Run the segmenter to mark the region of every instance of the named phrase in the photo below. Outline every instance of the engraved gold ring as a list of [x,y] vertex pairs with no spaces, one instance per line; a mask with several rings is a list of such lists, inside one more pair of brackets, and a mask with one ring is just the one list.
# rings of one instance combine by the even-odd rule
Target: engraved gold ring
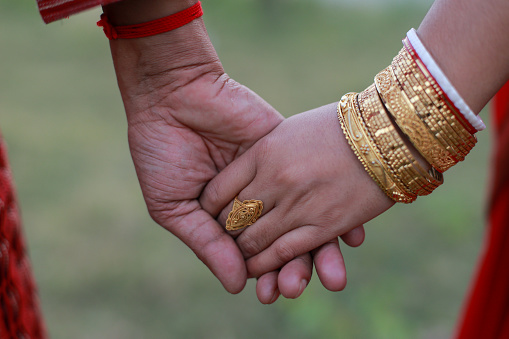
[[263,208],[263,202],[259,200],[246,200],[242,202],[236,197],[235,197],[232,210],[228,215],[226,223],[226,230],[231,231],[239,230],[251,225],[255,223],[261,215]]

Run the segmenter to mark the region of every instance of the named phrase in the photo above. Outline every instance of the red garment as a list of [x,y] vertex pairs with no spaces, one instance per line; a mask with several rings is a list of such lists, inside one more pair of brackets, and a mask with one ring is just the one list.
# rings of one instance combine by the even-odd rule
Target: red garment
[[40,312],[36,289],[25,247],[25,244],[15,197],[10,170],[7,161],[5,146],[0,135],[0,338],[4,339],[19,338],[40,339],[45,338],[45,331]]
[[509,83],[507,83],[493,99],[493,120],[495,129],[494,156],[494,163],[492,176],[492,190],[488,213],[489,230],[486,246],[472,290],[464,311],[464,315],[458,331],[458,339],[482,339],[509,338],[509,174]]
[[[462,321],[458,330],[457,339],[481,339],[509,338],[509,175],[505,174],[509,172],[509,82],[497,95],[494,100],[494,119],[496,131],[494,150],[495,151],[492,192],[490,202],[488,222],[490,226],[485,252],[467,304]],[[119,0],[37,0],[42,19],[47,23],[64,18],[78,12],[98,5],[111,3]],[[6,260],[3,248],[0,248],[0,260]],[[4,298],[5,294],[0,288],[0,298]],[[5,329],[0,326],[0,338],[2,333]],[[0,278],[3,278],[4,271],[1,271]],[[0,270],[4,267],[1,261]],[[29,285],[33,287],[29,278]],[[26,269],[24,274],[29,274]],[[33,320],[34,312],[31,316]],[[36,336],[32,338],[40,338]]]
[[115,2],[120,0],[37,0],[38,7],[41,15],[45,23],[49,23],[57,20],[62,19],[71,15],[99,5],[104,5]]
[[[8,165],[5,145],[0,134],[0,339],[46,339],[46,332],[39,305],[36,288],[27,254],[24,237],[22,231],[10,169]],[[39,9],[45,22],[50,22],[99,4],[111,3],[116,0],[38,0]]]

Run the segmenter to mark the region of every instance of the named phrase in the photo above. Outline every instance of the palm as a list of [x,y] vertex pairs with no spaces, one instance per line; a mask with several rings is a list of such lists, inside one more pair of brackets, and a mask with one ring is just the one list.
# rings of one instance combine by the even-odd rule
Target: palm
[[[282,120],[282,116],[255,94],[223,75],[219,81],[209,81],[203,78],[177,90],[157,101],[155,105],[148,105],[135,115],[129,115],[129,141],[132,155],[140,183],[150,214],[155,221],[176,235],[191,247],[225,285],[228,290],[235,291],[242,286],[225,282],[226,276],[231,275],[240,281],[239,268],[244,265],[239,251],[232,239],[219,227],[209,214],[202,210],[197,199],[200,195],[203,188],[216,174],[258,140],[273,129]],[[214,262],[222,262],[221,268]]]

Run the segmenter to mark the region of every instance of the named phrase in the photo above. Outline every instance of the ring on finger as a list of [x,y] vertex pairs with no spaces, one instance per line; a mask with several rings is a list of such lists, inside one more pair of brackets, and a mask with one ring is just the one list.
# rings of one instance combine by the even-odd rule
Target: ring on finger
[[255,223],[261,215],[263,208],[263,202],[260,200],[246,200],[242,202],[236,196],[233,204],[232,211],[228,215],[226,223],[226,230],[231,231],[239,230],[251,225]]

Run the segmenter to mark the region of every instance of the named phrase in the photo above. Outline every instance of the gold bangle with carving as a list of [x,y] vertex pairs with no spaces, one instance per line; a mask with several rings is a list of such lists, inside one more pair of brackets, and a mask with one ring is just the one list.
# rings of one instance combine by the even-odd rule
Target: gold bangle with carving
[[358,95],[358,102],[361,114],[370,135],[389,165],[400,178],[404,185],[412,192],[417,195],[427,195],[443,183],[443,178],[442,174],[432,167],[428,172],[423,168],[409,150],[387,112],[381,101],[374,83]]
[[413,61],[405,60],[400,52],[394,59],[391,66],[395,75],[403,90],[416,109],[416,114],[427,124],[434,134],[440,134],[445,143],[455,149],[458,155],[456,161],[462,161],[467,153],[469,148],[461,136],[455,131],[453,127],[444,117],[442,112],[446,106],[445,102],[433,100],[431,96],[426,93],[434,92],[431,85],[417,69],[415,65],[410,65]]
[[429,127],[416,113],[414,106],[400,87],[392,71],[391,67],[387,67],[375,76],[375,83],[377,90],[384,105],[404,134],[408,136],[410,140],[416,148],[431,165],[441,172],[445,171],[456,164],[460,156],[442,137],[440,133],[434,133]]
[[[382,155],[390,167],[399,178],[408,190],[418,195],[428,195],[432,190],[427,190],[426,183],[418,182],[421,177],[412,171],[411,161],[406,153],[405,155],[405,150],[409,152],[401,138],[397,138],[393,135],[398,133],[396,129],[385,112],[385,109],[381,103],[376,92],[374,85],[371,85],[368,89],[360,93],[358,97],[358,102],[361,114],[370,135],[379,149]],[[372,100],[378,97],[379,105]],[[382,116],[381,112],[385,113]],[[373,97],[373,90],[375,95]]]
[[411,44],[407,36],[403,41],[404,47],[407,53],[414,61],[423,74],[428,80],[433,88],[435,93],[438,97],[440,101],[445,101],[448,107],[447,107],[454,116],[457,121],[470,135],[474,136],[477,131],[475,127],[467,120],[459,110],[452,102],[448,97],[441,87],[436,81],[427,68],[422,62],[420,58]]
[[434,117],[438,124],[453,142],[454,147],[463,155],[463,159],[475,145],[477,141],[476,137],[472,133],[472,128],[465,120],[446,96],[440,86],[436,82],[419,59],[414,59],[405,47],[400,52],[394,59],[392,65],[397,74],[396,76],[410,97],[412,92],[416,96],[425,104],[424,110],[417,112],[422,116],[429,116]]
[[396,202],[411,203],[416,199],[416,195],[407,191],[389,167],[383,158],[374,142],[370,137],[366,128],[361,118],[357,103],[357,93],[348,93],[342,97],[338,105],[337,113],[340,124],[346,138],[354,153],[361,162],[368,173],[374,180],[386,195]]
[[417,105],[422,103],[422,107],[418,109],[418,114],[428,119],[429,123],[437,129],[443,128],[445,137],[459,150],[464,158],[474,146],[476,142],[476,138],[465,129],[458,121],[455,117],[453,106],[449,101],[441,98],[428,80],[425,75],[407,53],[403,53],[394,58],[392,65],[397,77],[405,91],[409,97],[415,97]]

